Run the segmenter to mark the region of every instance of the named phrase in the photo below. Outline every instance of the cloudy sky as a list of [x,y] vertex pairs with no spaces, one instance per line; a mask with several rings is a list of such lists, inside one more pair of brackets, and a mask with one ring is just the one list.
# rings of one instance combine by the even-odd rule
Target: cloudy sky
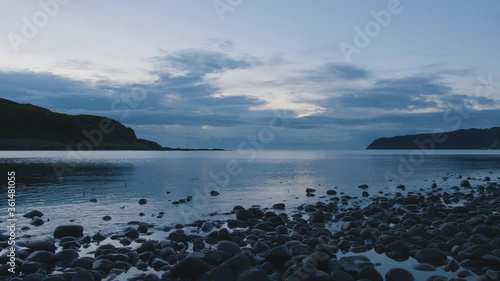
[[378,1],[280,0],[101,1],[49,0],[32,1],[0,0],[5,8],[0,10],[0,97],[41,106],[60,112],[75,114],[92,114],[113,118],[134,129],[139,137],[153,140],[170,147],[219,147],[234,149],[245,140],[259,135],[275,117],[286,118],[286,129],[275,133],[267,148],[312,149],[316,148],[349,149],[365,148],[376,137],[474,127],[486,128],[500,125],[500,1],[440,1],[382,0]]

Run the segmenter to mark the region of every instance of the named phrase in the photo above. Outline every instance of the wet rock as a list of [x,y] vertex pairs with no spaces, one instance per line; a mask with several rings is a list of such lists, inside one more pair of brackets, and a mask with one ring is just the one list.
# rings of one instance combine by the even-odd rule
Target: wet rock
[[103,217],[102,216],[102,220],[106,221],[110,221],[111,220],[111,216],[107,215]]
[[215,190],[211,190],[213,191],[210,191],[210,196],[215,197],[221,194],[217,191]]
[[289,260],[292,258],[292,253],[288,247],[284,245],[280,245],[269,250],[266,254],[265,259],[273,264],[275,267],[280,268]]
[[268,281],[270,280],[265,272],[259,269],[255,268],[251,268],[242,272],[238,275],[237,281],[257,281],[255,280],[264,281]]
[[370,266],[366,266],[361,269],[362,270],[358,273],[357,278],[358,280],[362,279],[366,279],[372,281],[384,281],[383,277],[382,276],[374,267]]
[[275,204],[271,207],[274,209],[280,210],[284,210],[285,208],[285,204],[283,203],[278,203],[276,204]]
[[236,218],[241,221],[247,221],[252,218],[254,218],[253,214],[249,211],[245,209],[241,210],[239,210],[236,214]]
[[423,263],[427,263],[438,266],[442,265],[446,262],[447,258],[446,254],[440,250],[431,248],[428,248],[421,250],[416,253],[415,257],[419,262]]
[[174,265],[171,269],[170,274],[171,272],[171,277],[176,278],[196,279],[209,269],[209,266],[202,260],[196,257],[189,256]]
[[354,278],[350,275],[347,273],[343,271],[334,271],[332,272],[331,273],[331,277],[333,281],[354,281]]
[[316,190],[312,188],[306,188],[306,193],[311,193],[316,192]]
[[35,216],[30,223],[31,225],[36,226],[40,226],[44,224],[44,222],[40,217],[36,216]]
[[71,278],[71,281],[93,281],[95,280],[93,274],[89,271],[85,269],[79,268],[77,268],[75,272]]
[[358,188],[363,189],[368,189],[368,185],[366,184],[362,184],[358,186]]
[[29,218],[31,219],[35,217],[39,217],[39,218],[43,217],[44,214],[40,211],[36,210],[33,210],[29,212],[24,215],[24,217]]
[[223,264],[221,265],[216,267],[209,271],[208,275],[208,279],[211,280],[229,281],[233,281],[233,273],[231,267],[227,264]]
[[77,238],[83,236],[83,226],[79,225],[62,225],[57,227],[54,231],[54,238],[61,238],[69,236],[71,237],[75,237]]
[[39,250],[41,251],[37,251],[33,252],[27,256],[26,261],[41,262],[39,263],[53,264],[55,261],[55,254],[52,252],[51,252],[44,250]]
[[313,223],[320,223],[324,222],[326,218],[325,214],[321,211],[317,211],[313,213],[312,213],[309,218],[309,221]]
[[462,180],[460,184],[461,187],[471,187],[471,185],[469,181],[467,180]]
[[211,232],[209,231],[213,230],[214,227],[212,223],[208,222],[204,222],[201,227],[201,230],[204,232]]
[[385,275],[385,277],[386,281],[415,281],[415,279],[413,275],[408,271],[404,269],[400,268],[391,268]]
[[92,269],[95,270],[106,272],[109,272],[113,267],[113,262],[107,259],[98,259],[93,262]]
[[239,245],[231,241],[221,241],[217,246],[217,250],[223,251],[228,253],[232,256],[234,256],[242,251]]
[[147,204],[147,200],[145,199],[141,199],[137,202],[141,205],[143,205]]

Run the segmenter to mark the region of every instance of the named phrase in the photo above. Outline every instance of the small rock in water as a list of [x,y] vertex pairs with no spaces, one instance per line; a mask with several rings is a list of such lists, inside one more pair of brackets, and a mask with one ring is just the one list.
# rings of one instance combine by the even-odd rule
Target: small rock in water
[[143,205],[147,204],[147,200],[145,199],[141,199],[137,202],[141,205]]
[[306,188],[306,192],[309,193],[316,192],[316,190],[312,188]]
[[31,211],[25,214],[24,217],[29,218],[31,219],[35,217],[35,216],[40,218],[43,217],[44,214],[40,211],[36,210],[32,210],[34,211]]
[[217,191],[215,190],[211,190],[213,191],[210,191],[210,195],[213,197],[220,195],[221,194]]
[[36,216],[35,216],[30,223],[31,225],[36,226],[40,226],[44,224],[44,222],[40,217]]
[[470,182],[467,180],[462,180],[460,184],[460,186],[465,187],[471,187]]
[[363,185],[359,185],[358,188],[363,189],[368,189],[368,185],[366,184],[361,184]]
[[408,271],[404,269],[400,268],[393,268],[388,271],[387,272],[385,276],[386,281],[415,281],[415,279],[413,275]]
[[111,216],[107,215],[103,217],[102,220],[106,221],[110,221],[111,220]]
[[62,238],[67,236],[74,237],[79,237],[83,236],[83,227],[80,225],[62,225],[57,227],[54,231],[54,238]]
[[285,204],[283,203],[277,203],[276,205],[275,203],[272,207],[273,209],[284,210],[285,208]]

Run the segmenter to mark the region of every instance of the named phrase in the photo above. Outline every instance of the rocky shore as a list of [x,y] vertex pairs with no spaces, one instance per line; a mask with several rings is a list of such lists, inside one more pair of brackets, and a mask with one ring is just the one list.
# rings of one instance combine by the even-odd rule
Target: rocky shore
[[[254,206],[247,208],[235,206],[227,220],[202,220],[186,225],[161,226],[132,221],[119,233],[103,235],[96,229],[85,229],[79,225],[62,225],[56,228],[51,239],[18,242],[15,266],[17,275],[9,275],[7,252],[0,256],[0,280],[25,281],[173,280],[261,281],[339,281],[362,280],[366,281],[463,280],[500,281],[500,185],[486,177],[481,185],[472,185],[464,179],[459,186],[439,187],[435,184],[418,192],[405,192],[405,187],[401,185],[394,189],[394,193],[372,194],[368,185],[360,185],[360,197],[351,197],[332,189],[323,194],[310,188],[305,191],[308,197],[317,197],[319,202],[290,208],[282,202],[268,207]],[[384,269],[378,257],[384,257],[404,265],[406,261],[416,261],[411,268],[403,266]],[[35,211],[26,214],[27,219],[40,222],[43,213]],[[0,243],[0,249],[7,249],[7,237],[3,236]],[[139,204],[147,204],[147,200],[140,200]]]

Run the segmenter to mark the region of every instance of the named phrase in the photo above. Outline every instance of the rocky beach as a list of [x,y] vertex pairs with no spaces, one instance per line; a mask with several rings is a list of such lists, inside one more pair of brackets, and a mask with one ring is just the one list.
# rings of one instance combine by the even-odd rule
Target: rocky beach
[[[122,231],[107,234],[69,222],[54,228],[53,237],[23,237],[16,245],[15,275],[9,273],[8,240],[6,235],[1,235],[0,280],[23,281],[175,280],[258,281],[339,281],[362,280],[378,281],[447,280],[500,281],[500,191],[497,179],[486,177],[481,179],[470,178],[461,180],[460,185],[440,186],[433,184],[416,192],[406,191],[406,186],[398,185],[390,192],[378,192],[372,195],[369,184],[358,185],[360,196],[350,196],[334,189],[325,190],[304,189],[304,196],[318,199],[316,203],[290,207],[283,203],[277,203],[271,206],[237,206],[220,215],[228,219],[202,219],[189,224],[155,225],[138,221],[123,222]],[[20,219],[34,226],[43,222],[43,213],[33,210]],[[148,204],[147,198],[138,200],[137,204]],[[101,218],[106,221],[111,220],[111,215]]]

